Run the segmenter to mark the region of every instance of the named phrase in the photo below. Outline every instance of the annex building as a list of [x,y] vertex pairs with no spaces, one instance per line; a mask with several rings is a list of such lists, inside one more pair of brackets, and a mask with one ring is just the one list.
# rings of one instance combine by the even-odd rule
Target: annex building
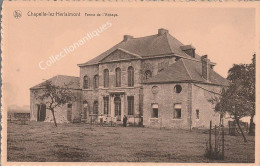
[[[75,77],[59,75],[49,79],[55,84],[61,85],[69,82],[73,82],[70,87],[78,97],[77,101],[68,104],[56,111],[56,118],[58,122],[89,122],[91,120],[98,123],[102,119],[104,123],[113,121],[118,123],[122,122],[124,114],[128,117],[128,123],[143,124],[144,126],[157,127],[182,128],[207,127],[211,119],[214,124],[219,124],[220,119],[220,115],[214,112],[214,106],[208,100],[219,94],[222,88],[228,86],[228,81],[214,71],[215,64],[209,60],[207,55],[199,56],[192,45],[185,45],[169,34],[168,30],[164,29],[159,29],[157,34],[145,37],[135,38],[133,36],[125,35],[122,41],[100,55],[89,61],[78,65],[80,69],[79,77]],[[31,120],[38,121],[52,121],[52,116],[50,111],[33,96],[33,92],[40,89],[42,83],[31,88]]]

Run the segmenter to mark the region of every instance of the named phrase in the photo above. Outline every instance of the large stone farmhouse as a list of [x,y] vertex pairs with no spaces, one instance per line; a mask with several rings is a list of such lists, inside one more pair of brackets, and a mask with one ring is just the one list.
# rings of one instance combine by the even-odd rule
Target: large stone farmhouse
[[[98,123],[101,119],[104,123],[112,121],[118,123],[122,122],[124,114],[128,117],[128,123],[142,124],[151,127],[187,128],[200,127],[207,127],[211,119],[215,125],[220,123],[220,115],[214,112],[214,106],[208,100],[219,94],[222,88],[228,86],[228,81],[213,70],[216,64],[210,61],[207,55],[199,56],[192,45],[184,45],[179,41],[169,34],[168,30],[164,29],[159,29],[157,34],[150,36],[135,38],[126,34],[122,41],[100,55],[89,61],[78,65],[80,69],[80,73],[79,77],[75,77],[59,75],[49,79],[56,84],[61,84],[73,81],[71,88],[79,97],[76,102],[69,103],[59,110],[55,111],[58,122],[94,122]],[[46,110],[45,106],[35,99],[33,92],[38,89],[42,83],[31,88],[31,120],[38,121],[52,121],[52,117],[50,111]]]

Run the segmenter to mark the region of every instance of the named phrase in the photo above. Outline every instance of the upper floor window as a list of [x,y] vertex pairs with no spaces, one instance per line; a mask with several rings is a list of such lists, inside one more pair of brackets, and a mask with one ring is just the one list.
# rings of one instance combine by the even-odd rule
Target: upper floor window
[[134,69],[131,65],[129,68],[128,66],[128,86],[134,86]]
[[104,87],[109,87],[109,71],[110,70],[106,69],[104,71]]
[[116,87],[121,87],[121,69],[120,68],[116,68],[115,73],[116,71]]
[[83,81],[83,89],[89,89],[89,80],[88,76],[84,76]]
[[150,78],[151,76],[152,78],[152,72],[150,70],[146,70],[148,71],[145,71],[145,78],[146,80]]
[[97,89],[99,85],[98,75],[95,75],[94,78],[94,88]]
[[181,85],[177,85],[174,87],[174,91],[177,93],[179,93],[183,90],[182,89]]
[[72,104],[70,102],[68,105],[67,103],[67,108],[72,108]]

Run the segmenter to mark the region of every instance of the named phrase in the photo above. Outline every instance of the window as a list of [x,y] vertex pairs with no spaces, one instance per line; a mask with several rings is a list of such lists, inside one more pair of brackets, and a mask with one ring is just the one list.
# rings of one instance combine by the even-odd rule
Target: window
[[68,107],[67,112],[67,120],[70,121],[72,120],[72,104],[70,103],[68,104],[67,105],[67,109]]
[[72,104],[67,104],[67,108],[72,108]]
[[134,115],[134,96],[129,96],[127,97],[128,103],[128,115]]
[[145,73],[145,80],[150,79],[148,78],[152,77],[152,72],[149,70],[148,69]]
[[120,68],[116,68],[115,73],[116,71],[116,87],[121,87],[121,69]]
[[199,110],[197,108],[196,113],[196,119],[199,119]]
[[177,93],[179,93],[183,90],[182,89],[181,85],[177,85],[174,87],[174,91]]
[[83,81],[83,89],[89,89],[89,80],[88,76],[84,76]]
[[134,86],[134,69],[131,65],[129,68],[128,66],[128,86],[130,86],[130,87]]
[[93,108],[93,114],[98,114],[98,101],[94,101]]
[[94,87],[96,90],[99,86],[99,84],[98,75],[95,75],[94,78]]
[[158,118],[158,104],[152,104],[152,116],[151,114],[152,118]]
[[106,69],[104,71],[104,87],[109,87],[109,71],[110,70]]
[[109,105],[109,97],[104,97],[104,114],[107,115],[108,115]]
[[176,119],[180,119],[181,117],[181,104],[174,104],[174,118]]

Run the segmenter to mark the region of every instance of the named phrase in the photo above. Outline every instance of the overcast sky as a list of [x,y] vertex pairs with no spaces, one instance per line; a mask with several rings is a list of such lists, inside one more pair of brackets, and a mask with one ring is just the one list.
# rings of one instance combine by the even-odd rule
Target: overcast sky
[[[19,8],[23,16],[19,19],[15,19],[13,16],[14,7],[7,10],[7,18],[5,24],[8,28],[4,29],[5,36],[5,56],[3,59],[3,83],[6,91],[5,95],[7,105],[29,105],[30,97],[29,88],[41,82],[58,74],[66,75],[79,76],[79,68],[77,64],[83,63],[91,59],[120,42],[125,34],[131,35],[135,37],[141,37],[156,34],[159,28],[163,28],[168,29],[170,34],[179,40],[184,44],[191,44],[196,48],[196,52],[200,55],[208,54],[210,60],[217,63],[215,70],[225,78],[228,70],[235,63],[250,63],[252,56],[255,51],[255,10],[250,8],[163,8],[159,9],[151,8],[82,8],[78,9],[68,8],[54,8],[50,9],[38,8]],[[113,25],[98,36],[90,40],[84,45],[80,47],[45,70],[39,69],[39,61],[46,61],[49,57],[57,54],[65,48],[107,22],[109,20]],[[58,11],[63,12],[81,12],[82,17],[37,17],[27,16],[27,11],[38,12],[54,12]],[[118,17],[87,17],[83,16],[85,12],[90,13],[115,13],[119,15]]]

